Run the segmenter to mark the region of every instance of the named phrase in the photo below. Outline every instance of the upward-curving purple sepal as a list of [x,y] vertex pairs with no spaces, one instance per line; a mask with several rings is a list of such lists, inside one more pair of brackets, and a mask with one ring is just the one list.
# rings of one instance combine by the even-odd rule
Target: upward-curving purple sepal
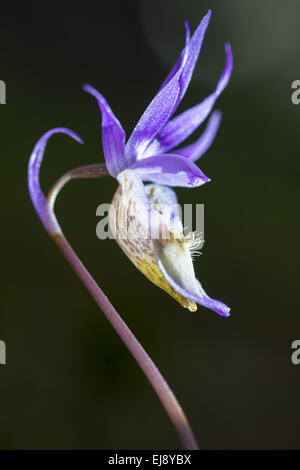
[[173,112],[174,113],[185,94],[192,77],[196,63],[198,59],[201,48],[210,19],[211,15],[211,10],[209,10],[202,20],[199,26],[198,26],[191,39],[190,38],[190,28],[188,22],[185,22],[186,34],[186,46],[182,51],[178,60],[162,85],[160,89],[162,89],[165,85],[175,73],[179,70],[181,63],[182,58],[188,44],[188,52],[186,60],[179,79],[180,89],[178,97]]
[[211,111],[216,101],[226,86],[231,76],[233,62],[231,48],[229,43],[226,43],[225,47],[226,55],[226,64],[217,85],[215,91],[199,104],[189,109],[177,116],[167,123],[157,136],[157,140],[159,143],[161,152],[165,152],[179,145],[196,130],[199,126],[207,117]]
[[107,167],[111,175],[115,177],[122,171],[128,167],[134,161],[134,157],[129,155],[125,157],[125,133],[121,124],[112,111],[106,100],[101,93],[91,86],[87,84],[83,85],[83,90],[95,97],[97,101],[102,114],[102,142],[105,159]]
[[126,146],[126,155],[130,158],[138,159],[142,155],[146,148],[171,117],[177,104],[181,89],[181,85],[180,78],[188,57],[189,44],[187,44],[180,56],[178,64],[175,65],[174,71],[167,78],[164,85],[159,91],[149,105],[138,122],[129,139]]

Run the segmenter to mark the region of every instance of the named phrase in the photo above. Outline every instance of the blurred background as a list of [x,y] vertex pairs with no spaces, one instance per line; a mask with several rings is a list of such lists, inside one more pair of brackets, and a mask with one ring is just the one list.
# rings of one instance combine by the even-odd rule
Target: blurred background
[[196,313],[190,313],[141,275],[112,240],[99,241],[96,236],[96,206],[111,200],[117,185],[114,179],[75,181],[64,190],[57,202],[57,216],[71,244],[165,376],[185,410],[203,449],[299,449],[299,402],[300,366],[291,364],[292,342],[300,338],[299,285],[299,234],[300,106],[291,104],[291,82],[300,78],[300,3],[296,0],[249,1],[164,0],[132,1],[113,0],[77,6],[34,3],[1,5],[0,28],[0,79],[6,82],[8,103],[0,108],[1,202],[2,271],[1,278],[0,338],[7,344],[7,364],[0,366],[0,449],[156,449],[179,448],[177,437],[153,390],[122,343],[45,232],[34,211],[27,190],[27,162],[36,141],[47,129],[61,125],[74,129],[85,141],[84,147],[59,134],[48,145],[41,175],[45,191],[67,170],[79,165],[104,161],[100,135],[100,113],[94,100],[80,89],[83,83],[90,83],[101,91],[122,123],[128,135],[174,63],[185,42],[184,19],[195,29],[209,7],[214,11],[194,76],[179,112],[199,102],[214,89],[225,62],[224,43],[230,40],[234,56],[233,78],[215,106],[223,111],[223,120],[215,143],[198,164],[213,182],[194,190],[178,189],[180,203],[205,203],[205,245],[195,263],[196,273],[208,294],[229,304],[233,313],[228,320],[201,306]]

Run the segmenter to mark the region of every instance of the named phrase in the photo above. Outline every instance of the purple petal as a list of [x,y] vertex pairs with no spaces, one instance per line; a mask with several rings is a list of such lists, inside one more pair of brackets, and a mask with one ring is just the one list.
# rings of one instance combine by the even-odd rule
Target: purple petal
[[102,142],[105,159],[108,170],[113,177],[116,177],[120,172],[128,167],[135,159],[125,158],[125,133],[120,123],[112,111],[104,97],[95,89],[89,85],[84,85],[83,89],[96,98],[102,114]]
[[209,10],[205,17],[202,20],[189,42],[188,56],[181,75],[180,80],[180,86],[181,86],[179,95],[176,106],[176,109],[185,94],[192,77],[193,72],[199,55],[206,31],[210,20],[211,14],[211,10]]
[[[198,280],[198,294],[189,291],[178,284],[169,273],[168,270],[160,258],[156,249],[155,250],[156,261],[160,270],[167,281],[178,293],[185,297],[192,300],[200,305],[204,306],[210,309],[223,316],[228,317],[230,314],[230,308],[220,301],[210,298],[205,292]],[[156,243],[153,244],[156,245]]]
[[199,186],[211,180],[190,160],[177,155],[169,154],[163,154],[136,161],[129,169],[136,171],[144,181],[149,181],[160,184],[170,186],[194,187]]
[[199,139],[194,143],[190,145],[183,148],[177,149],[172,151],[174,154],[183,156],[190,159],[194,161],[198,160],[208,149],[211,145],[218,131],[221,120],[222,115],[220,111],[216,110],[212,114],[204,131]]
[[[189,39],[190,34],[190,30],[188,22],[185,22],[186,32],[186,43],[188,46],[188,55],[179,80],[180,86],[180,90],[175,107],[173,111],[177,108],[185,93],[191,80],[192,76],[201,48],[208,25],[210,20],[211,14],[211,10],[209,10],[203,19],[193,35],[191,39]],[[180,67],[182,57],[185,52],[184,48],[179,59],[166,79],[161,87],[161,90],[170,79],[177,71]]]
[[[185,22],[186,33],[186,37],[185,46],[180,55],[179,58],[170,72],[164,81],[159,89],[159,91],[163,89],[169,82],[174,76],[178,71],[181,68],[183,59],[186,52],[186,49],[189,43],[190,39],[190,30],[188,22]],[[188,61],[186,60],[185,64]]]
[[42,222],[45,228],[48,232],[60,230],[55,217],[50,209],[46,198],[40,187],[40,177],[39,179],[40,167],[43,159],[45,148],[50,137],[57,133],[62,133],[68,135],[77,141],[83,143],[82,139],[74,132],[66,128],[61,127],[53,129],[45,133],[39,140],[35,146],[31,155],[28,167],[28,184],[30,196],[36,211]]
[[204,121],[211,111],[215,103],[215,102],[226,86],[231,76],[233,59],[230,44],[226,43],[225,48],[227,58],[225,67],[220,78],[215,91],[199,104],[189,109],[173,119],[161,130],[157,136],[157,140],[159,141],[161,152],[165,152],[175,147],[192,134],[197,127]]
[[180,57],[179,62],[175,67],[174,74],[171,72],[170,76],[167,78],[165,86],[159,90],[157,94],[149,105],[137,124],[126,145],[126,154],[128,159],[135,160],[142,157],[144,150],[169,119],[174,111],[174,107],[176,106],[181,87],[180,82],[180,77],[188,55],[188,47],[187,45]]

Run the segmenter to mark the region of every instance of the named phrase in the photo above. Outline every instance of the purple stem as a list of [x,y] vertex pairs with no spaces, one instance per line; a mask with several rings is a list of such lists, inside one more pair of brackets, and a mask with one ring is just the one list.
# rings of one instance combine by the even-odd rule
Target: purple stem
[[50,204],[47,200],[40,187],[39,178],[39,171],[47,141],[55,132],[61,132],[69,135],[82,143],[77,135],[65,128],[58,128],[45,134],[36,145],[29,163],[28,176],[29,190],[33,204],[45,228],[63,255],[113,327],[144,372],[158,396],[177,432],[183,448],[189,450],[195,450],[199,448],[186,417],[174,394],[160,372],[144,349],[87,270],[64,236],[52,209],[56,196],[65,183],[75,178],[85,178],[105,176],[109,176],[105,165],[91,165],[75,169],[60,178],[49,194]]

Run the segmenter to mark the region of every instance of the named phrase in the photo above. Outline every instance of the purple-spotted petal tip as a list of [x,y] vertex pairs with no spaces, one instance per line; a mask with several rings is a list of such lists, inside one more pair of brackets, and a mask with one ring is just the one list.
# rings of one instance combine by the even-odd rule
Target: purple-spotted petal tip
[[48,232],[60,230],[53,213],[49,209],[48,203],[40,186],[40,168],[43,158],[45,149],[49,139],[55,134],[62,133],[67,135],[82,144],[83,140],[74,132],[69,129],[62,127],[58,127],[47,132],[39,139],[34,148],[29,161],[28,170],[28,184],[30,196],[36,211],[42,222],[45,228]]
[[178,293],[187,298],[192,300],[198,304],[208,308],[214,311],[220,315],[226,317],[230,316],[230,309],[227,305],[220,301],[211,298],[206,294],[198,280],[197,283],[197,293],[191,291],[179,285],[170,274],[167,268],[162,261],[156,249],[155,251],[156,261],[159,268],[163,275],[167,281]]
[[149,181],[160,184],[169,186],[190,187],[195,187],[203,185],[205,183],[211,181],[208,177],[204,175],[200,169],[189,159],[177,155],[169,154],[163,154],[136,161],[130,168],[131,169],[136,171],[144,181]]
[[125,139],[126,137],[123,128],[111,109],[107,102],[101,93],[91,86],[85,83],[83,90],[95,97],[97,101],[102,114],[102,142],[105,159],[108,170],[113,177],[115,177],[123,170],[133,163],[134,159],[126,158],[125,155]]

